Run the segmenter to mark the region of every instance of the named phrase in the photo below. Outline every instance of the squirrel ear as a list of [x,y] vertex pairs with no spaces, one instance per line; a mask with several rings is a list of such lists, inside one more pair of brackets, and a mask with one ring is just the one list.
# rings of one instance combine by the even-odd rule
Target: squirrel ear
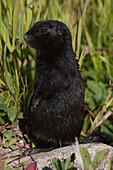
[[59,26],[58,25],[56,32],[57,31],[58,36],[59,35],[62,35],[62,28]]

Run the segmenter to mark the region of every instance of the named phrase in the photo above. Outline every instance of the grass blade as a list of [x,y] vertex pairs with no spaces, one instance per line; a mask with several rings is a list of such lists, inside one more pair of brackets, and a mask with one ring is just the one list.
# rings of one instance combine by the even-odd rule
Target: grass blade
[[3,40],[8,48],[10,52],[12,52],[12,48],[9,37],[8,30],[8,26],[7,29],[1,18],[0,19],[0,26],[1,30],[0,33]]
[[14,2],[14,6],[13,17],[13,49],[15,48],[15,44],[17,29],[17,27],[19,16],[20,2],[19,0],[15,0]]

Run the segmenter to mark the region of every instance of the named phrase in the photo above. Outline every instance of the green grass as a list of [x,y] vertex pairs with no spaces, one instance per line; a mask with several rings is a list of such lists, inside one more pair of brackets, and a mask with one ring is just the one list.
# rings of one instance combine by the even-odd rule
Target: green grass
[[[77,57],[79,61],[82,76],[84,80],[85,90],[85,101],[88,105],[87,114],[83,128],[82,134],[87,136],[86,132],[90,132],[97,127],[100,127],[101,130],[107,132],[113,136],[113,130],[112,119],[113,115],[111,110],[113,106],[113,95],[112,91],[113,85],[113,0],[93,0],[95,1],[87,0],[86,1],[80,0],[72,1],[74,0],[38,0],[40,1],[32,0],[17,0],[1,0],[0,4],[0,65],[1,63],[0,72],[0,127],[2,127],[3,136],[7,131],[6,127],[9,125],[12,130],[13,126],[18,124],[18,118],[23,116],[26,117],[26,109],[27,103],[31,90],[33,86],[34,75],[35,59],[35,51],[28,48],[23,40],[23,36],[26,31],[36,22],[40,20],[44,20],[51,19],[58,20],[64,22],[69,28],[72,34],[73,43],[73,48],[76,53]],[[14,110],[13,114],[11,111],[12,107]]]

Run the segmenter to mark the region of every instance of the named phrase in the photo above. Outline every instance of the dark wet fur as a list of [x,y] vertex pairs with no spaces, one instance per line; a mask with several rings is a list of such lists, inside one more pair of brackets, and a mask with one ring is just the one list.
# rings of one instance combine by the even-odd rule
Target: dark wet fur
[[[29,100],[28,107],[28,115],[27,113],[28,123],[29,135],[32,142],[39,148],[59,147],[59,141],[63,146],[68,145],[75,141],[75,136],[79,137],[82,128],[84,117],[84,90],[83,83],[75,56],[72,48],[71,35],[69,30],[63,23],[56,21],[52,21],[48,20],[50,21],[45,21],[37,22],[24,36],[26,43],[33,48],[37,49],[36,61],[35,84]],[[42,29],[47,29],[46,33],[41,33]]]
[[30,96],[28,104],[28,112],[27,116],[28,124],[29,134],[31,141],[35,144],[37,148],[51,148],[51,147],[55,148],[59,147],[59,142],[63,146],[70,145],[75,141],[75,137],[79,138],[81,130],[83,125],[84,115],[84,87],[82,78],[79,69],[75,54],[73,51],[72,46],[71,34],[69,30],[66,25],[58,21],[46,20],[48,21],[42,21],[38,22],[24,35],[24,39],[29,46],[37,50],[36,59],[35,82],[34,87]]

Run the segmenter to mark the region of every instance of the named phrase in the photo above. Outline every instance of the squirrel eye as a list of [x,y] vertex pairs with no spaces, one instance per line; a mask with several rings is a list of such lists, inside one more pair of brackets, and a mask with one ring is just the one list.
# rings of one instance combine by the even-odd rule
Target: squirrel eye
[[43,28],[42,30],[41,28],[41,33],[45,33],[47,30],[47,28]]

